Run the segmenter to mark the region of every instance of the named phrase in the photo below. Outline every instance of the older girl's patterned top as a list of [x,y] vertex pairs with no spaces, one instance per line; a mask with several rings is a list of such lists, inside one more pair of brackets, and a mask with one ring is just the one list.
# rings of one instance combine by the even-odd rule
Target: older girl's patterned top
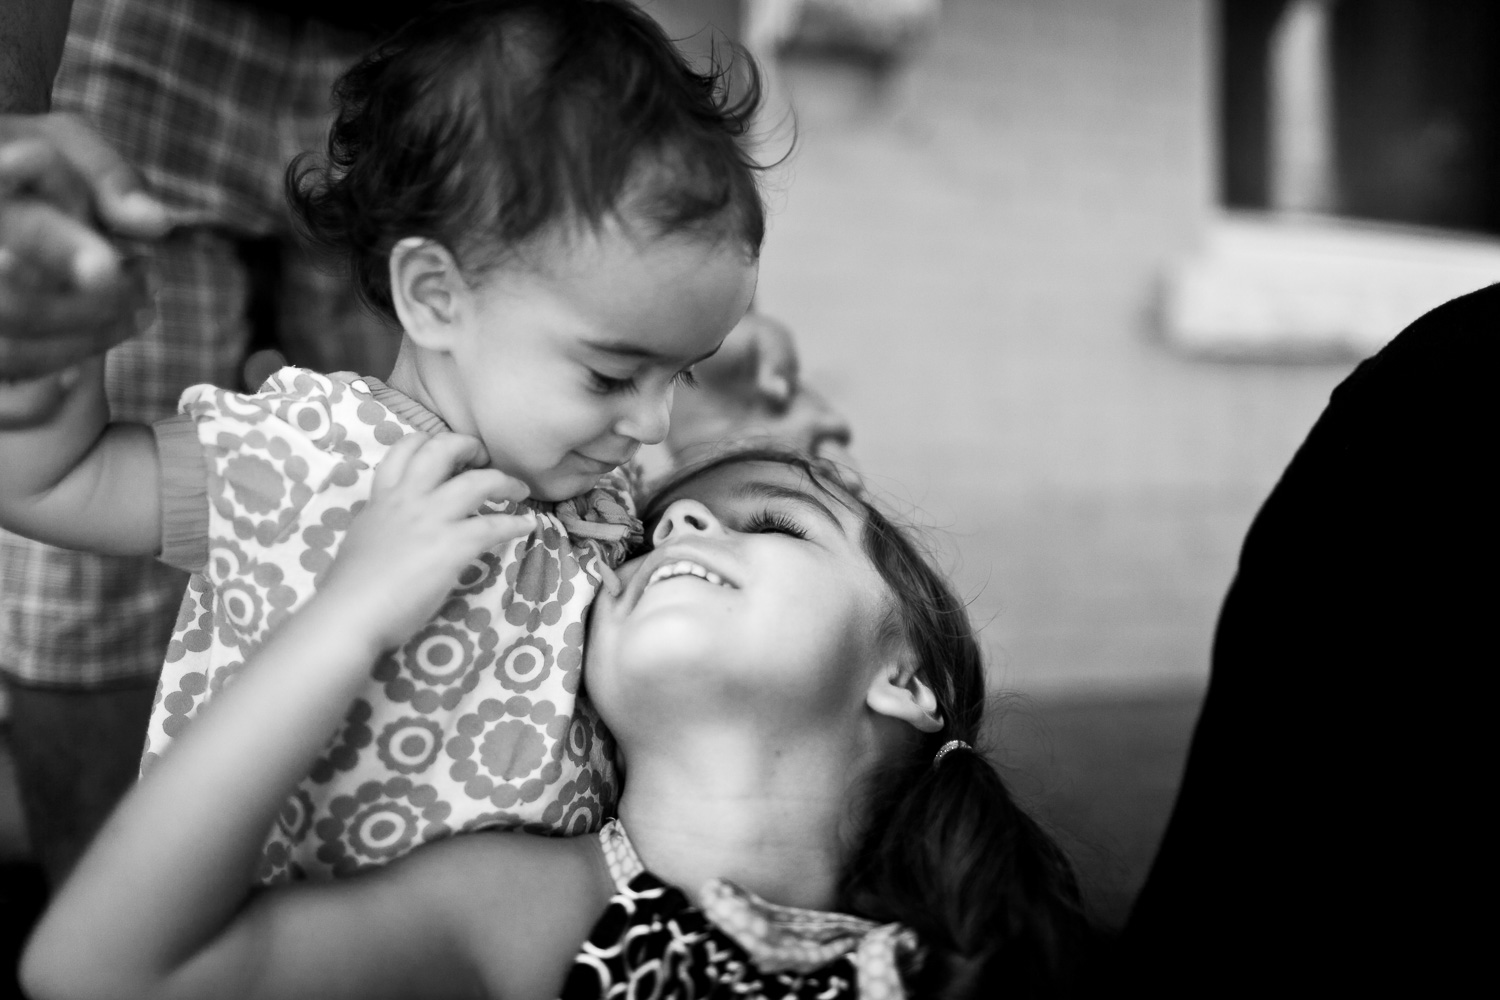
[[[377,661],[367,686],[312,769],[287,802],[265,844],[258,876],[263,884],[294,878],[336,876],[390,861],[424,842],[481,827],[503,827],[570,836],[595,830],[616,796],[615,776],[598,718],[579,700],[585,613],[598,587],[639,529],[625,476],[616,472],[583,497],[557,504],[507,503],[489,509],[538,513],[535,533],[483,554],[465,569],[438,615],[401,648]],[[179,415],[155,426],[163,474],[163,561],[194,572],[181,607],[153,709],[142,767],[149,767],[273,629],[316,590],[371,489],[373,470],[390,447],[406,433],[446,429],[439,417],[374,378],[284,368],[252,396],[199,385],[183,394]]]
[[700,906],[646,870],[618,821],[610,821],[598,835],[617,890],[574,963],[562,992],[562,1000],[651,997],[666,1000],[728,997],[756,999],[861,997],[865,1000],[896,1000],[905,996],[900,968],[912,971],[921,958],[914,933],[897,923],[882,925],[850,915],[773,905],[725,880],[712,880],[704,887]]

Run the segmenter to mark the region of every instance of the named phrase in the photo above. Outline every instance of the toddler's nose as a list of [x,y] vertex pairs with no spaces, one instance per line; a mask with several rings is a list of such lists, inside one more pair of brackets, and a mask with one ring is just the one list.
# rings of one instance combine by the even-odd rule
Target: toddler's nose
[[619,419],[613,428],[616,433],[648,445],[659,443],[665,439],[670,425],[670,414],[673,396],[669,387],[665,392],[648,394],[643,393],[634,399],[634,406]]

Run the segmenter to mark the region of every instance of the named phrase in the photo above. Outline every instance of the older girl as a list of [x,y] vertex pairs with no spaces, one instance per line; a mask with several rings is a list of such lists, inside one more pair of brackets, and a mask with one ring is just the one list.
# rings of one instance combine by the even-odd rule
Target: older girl
[[511,529],[504,520],[468,514],[493,486],[486,473],[460,470],[475,454],[472,438],[410,435],[393,448],[323,588],[264,645],[235,682],[127,799],[46,916],[24,959],[23,978],[36,997],[325,997],[865,996],[980,997],[1053,993],[1065,985],[1085,929],[1070,868],[976,751],[985,687],[975,636],[961,604],[899,529],[825,470],[767,454],[744,454],[704,467],[664,490],[646,512],[649,548],[620,568],[621,592],[597,599],[590,626],[588,685],[599,714],[616,736],[626,779],[618,816],[596,837],[557,839],[503,831],[459,836],[421,848],[403,861],[344,880],[249,893],[261,833],[358,692],[372,660],[424,623],[472,555]]

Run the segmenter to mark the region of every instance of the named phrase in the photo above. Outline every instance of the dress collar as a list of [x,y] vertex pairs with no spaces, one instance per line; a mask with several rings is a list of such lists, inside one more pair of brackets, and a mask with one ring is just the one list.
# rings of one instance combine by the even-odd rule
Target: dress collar
[[374,400],[387,408],[399,418],[417,430],[430,434],[448,431],[449,427],[442,418],[411,397],[371,376],[361,376],[350,373],[340,373],[335,376],[357,388],[364,388]]
[[[919,946],[914,932],[898,923],[881,924],[848,914],[799,908],[770,903],[754,893],[725,879],[710,879],[701,890],[698,906],[712,923],[746,951],[762,971],[806,973],[848,954],[859,971],[862,992],[876,980],[897,986],[893,996],[901,996],[898,959],[914,958]],[[624,890],[645,868],[619,820],[612,820],[601,829],[599,836],[605,858],[618,890]]]

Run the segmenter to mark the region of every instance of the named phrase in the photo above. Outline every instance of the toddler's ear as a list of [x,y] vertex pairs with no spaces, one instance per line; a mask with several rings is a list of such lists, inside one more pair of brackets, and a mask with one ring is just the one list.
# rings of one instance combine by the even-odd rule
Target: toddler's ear
[[389,254],[389,278],[394,309],[407,335],[421,347],[439,351],[447,349],[450,343],[459,304],[459,292],[467,287],[454,257],[445,247],[427,238],[408,237],[397,242]]
[[866,697],[866,705],[876,713],[905,722],[924,733],[938,732],[944,724],[934,693],[928,684],[922,680],[915,669],[896,658],[879,669],[872,679]]

